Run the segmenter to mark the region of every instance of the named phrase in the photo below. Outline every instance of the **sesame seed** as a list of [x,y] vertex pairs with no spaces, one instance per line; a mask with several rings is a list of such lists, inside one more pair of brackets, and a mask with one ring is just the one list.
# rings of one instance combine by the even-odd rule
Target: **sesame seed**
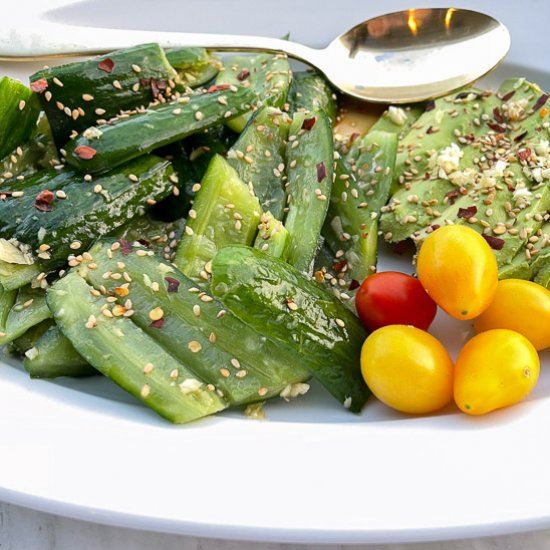
[[192,228],[190,226],[186,225],[185,229],[185,233],[190,236],[194,234],[194,232]]
[[335,321],[337,325],[343,328],[344,326],[345,328],[345,323],[342,319],[336,318]]
[[46,91],[44,95],[46,100],[47,101],[49,102],[50,101],[52,97],[52,93],[50,91]]
[[56,197],[60,199],[66,199],[67,197],[66,193],[62,190],[57,190],[56,193]]
[[243,369],[237,371],[235,375],[238,378],[243,378],[247,375],[247,371]]
[[200,305],[196,304],[195,304],[192,309],[195,316],[199,317],[201,313],[201,309]]
[[215,344],[217,340],[217,337],[215,333],[213,332],[211,332],[209,336],[209,341],[213,344]]
[[151,320],[156,321],[162,319],[164,315],[164,312],[161,307],[157,307],[155,308],[149,312],[149,317]]
[[261,387],[258,391],[258,395],[262,397],[266,395],[268,393],[268,389],[265,387]]
[[222,376],[226,378],[228,378],[230,375],[231,374],[229,370],[225,368],[221,368],[219,371]]
[[94,112],[98,115],[100,116],[105,114],[106,112],[106,110],[101,108],[96,108]]
[[19,103],[19,110],[21,111],[25,108],[26,102],[25,100],[20,100]]
[[94,96],[90,94],[86,93],[82,95],[82,99],[87,102],[92,101],[94,100]]
[[140,394],[142,398],[146,398],[150,393],[150,388],[146,383],[141,389]]
[[154,368],[154,365],[151,363],[146,363],[144,367],[143,368],[143,372],[144,374],[148,374],[152,372]]
[[198,353],[202,348],[202,344],[201,346],[200,342],[193,340],[188,343],[188,348],[191,352],[196,353]]
[[50,249],[50,246],[46,244],[41,244],[39,247],[39,251],[46,251]]
[[233,367],[237,369],[240,369],[240,363],[237,358],[232,358],[230,362]]
[[138,176],[136,176],[136,175],[132,173],[128,175],[129,180],[135,183],[137,183],[139,180]]
[[132,70],[137,73],[139,73],[141,72],[141,68],[140,66],[136,64],[132,64]]
[[197,111],[194,116],[194,118],[198,121],[202,120],[204,118],[204,114],[200,111]]
[[81,243],[77,241],[72,241],[69,246],[72,250],[76,250],[80,249],[82,245]]
[[103,308],[102,313],[105,317],[112,318],[113,316],[112,312],[108,309],[104,309]]
[[114,88],[121,90],[122,90],[122,86],[119,80],[114,80],[112,84]]
[[52,79],[55,84],[60,87],[62,87],[64,86],[62,82],[56,77],[55,77]]
[[170,373],[170,378],[173,379],[177,379],[179,375],[179,370],[177,369],[173,369]]
[[226,310],[222,310],[224,309],[220,310],[216,317],[218,319],[220,319],[224,317],[226,313]]
[[297,304],[292,300],[291,299],[287,299],[287,307],[292,311],[296,311],[299,309]]
[[103,189],[101,185],[100,184],[96,184],[93,189],[93,192],[96,193],[100,193]]

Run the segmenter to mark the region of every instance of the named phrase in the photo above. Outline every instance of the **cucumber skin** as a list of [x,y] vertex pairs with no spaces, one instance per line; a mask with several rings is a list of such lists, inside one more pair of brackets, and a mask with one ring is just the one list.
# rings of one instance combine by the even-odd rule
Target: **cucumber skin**
[[[295,365],[295,357],[285,353],[229,313],[219,316],[223,306],[217,301],[202,301],[200,295],[207,295],[205,291],[171,265],[155,256],[137,256],[138,252],[143,253],[146,249],[136,243],[130,252],[112,251],[112,258],[108,258],[107,252],[115,241],[107,239],[97,242],[90,251],[97,269],[89,270],[85,261],[79,267],[79,273],[98,289],[101,285],[110,294],[116,294],[115,288],[121,283],[102,277],[103,272],[116,271],[118,262],[122,261],[132,281],[128,286],[128,296],[118,299],[122,305],[129,298],[134,312],[131,318],[142,330],[203,379],[220,389],[231,405],[246,404],[278,396],[287,385],[307,380],[310,376],[309,370]],[[161,307],[165,313],[163,327],[152,327],[148,313],[156,307]],[[176,292],[168,292],[166,277],[176,280],[179,284]],[[193,340],[200,343],[201,349],[196,353],[189,351],[187,343]],[[242,379],[235,375],[238,370],[244,370],[248,373]],[[220,368],[225,368],[231,375],[226,378],[220,374]],[[196,316],[192,307],[200,306],[200,315]],[[239,368],[230,363],[232,359],[238,359]],[[217,337],[214,343],[210,340],[212,333]],[[158,285],[158,290],[152,288],[153,283]],[[198,291],[189,292],[193,287]]]
[[[253,328],[263,332],[266,338],[284,345],[293,350],[297,357],[338,401],[345,405],[353,412],[359,412],[371,394],[362,377],[360,369],[360,354],[366,333],[358,319],[333,297],[294,268],[253,248],[241,246],[233,246],[222,249],[214,258],[211,291],[234,315]],[[289,308],[290,303],[294,303],[294,309]]]
[[[28,140],[32,132],[36,125],[40,110],[38,103],[32,91],[20,82],[5,76],[0,81],[0,158],[3,158]],[[19,107],[23,104],[23,108]]]
[[[0,346],[6,344],[23,335],[29,329],[51,317],[51,313],[46,303],[45,292],[41,289],[33,289],[28,286],[19,289],[13,305],[8,313],[3,330],[4,336],[0,336]],[[25,308],[24,304],[32,298],[33,302]]]
[[[105,172],[146,153],[212,127],[249,109],[255,98],[255,93],[243,87],[194,94],[129,117],[110,125],[97,126],[98,137],[88,139],[82,134],[66,146],[67,162],[78,169],[90,173]],[[78,147],[89,147],[95,152],[93,158],[81,159],[78,154]]]
[[227,154],[227,160],[237,172],[242,181],[246,184],[252,183],[254,194],[258,197],[263,210],[271,212],[275,218],[282,219],[285,205],[285,197],[283,177],[285,161],[285,147],[291,119],[284,113],[270,107],[263,107],[252,117],[236,142]]
[[[50,172],[38,178],[37,183],[26,191],[23,197],[12,200],[14,211],[0,204],[0,219],[7,235],[32,247],[36,253],[41,244],[49,245],[49,259],[38,258],[36,264],[43,271],[50,271],[65,263],[69,255],[83,253],[95,239],[116,229],[132,218],[143,214],[148,207],[147,199],[161,200],[170,193],[173,185],[169,178],[173,172],[170,162],[148,155],[137,160],[116,171],[88,183],[83,180],[82,176],[72,171]],[[40,211],[35,208],[35,200],[40,191],[46,190],[53,191],[63,189],[66,199],[55,198],[51,205],[51,211]],[[139,176],[140,180],[137,184],[129,178],[131,174]],[[76,250],[70,247],[75,241],[82,245]],[[96,185],[103,187],[102,192],[93,192]]]
[[35,351],[28,354],[23,360],[23,366],[32,378],[49,379],[66,376],[71,377],[85,377],[99,374],[75,349],[69,340],[62,334],[57,325],[53,324],[41,335],[32,347]]
[[[39,71],[31,76],[31,83],[45,79],[48,87],[42,92],[37,94],[50,122],[55,141],[59,147],[64,147],[73,131],[79,133],[96,124],[98,119],[108,120],[122,112],[148,105],[155,99],[151,84],[151,79],[158,83],[170,81],[176,77],[176,72],[169,64],[163,51],[157,43],[151,43],[120,50],[88,60],[63,65]],[[71,113],[79,108],[85,112],[74,119],[57,106],[57,102],[70,109]],[[100,69],[98,65],[104,60],[111,60],[114,64],[111,72]],[[84,101],[83,94],[88,94],[94,98],[90,101]],[[46,100],[46,91],[52,94],[50,101]],[[62,87],[54,82],[54,77],[64,85]],[[133,65],[140,68],[140,73],[134,70]],[[120,83],[120,87],[114,87],[115,80]],[[105,111],[96,113],[97,108]],[[132,88],[138,84],[137,91]]]
[[[333,178],[333,143],[331,123],[324,111],[317,110],[310,114],[298,113],[294,115],[289,134],[297,139],[290,141],[287,147],[288,184],[287,191],[288,212],[284,224],[290,234],[291,240],[287,262],[301,271],[310,273],[318,246],[320,233],[327,213]],[[315,117],[315,123],[310,130],[301,130],[305,118]],[[326,175],[319,182],[318,169],[322,162]]]
[[[108,318],[100,313],[101,305],[107,303],[104,298],[93,297],[87,284],[78,273],[73,272],[55,283],[48,291],[47,298],[49,306],[60,329],[84,358],[97,369],[160,415],[174,423],[186,423],[219,411],[227,407],[227,403],[213,391],[202,389],[185,393],[177,386],[184,381],[196,377],[135,325],[129,318],[123,317]],[[89,330],[84,326],[88,321],[90,314],[94,314],[98,324]],[[146,363],[152,363],[154,367],[148,374],[144,370]],[[149,386],[150,393],[142,395],[144,386]],[[175,370],[179,372],[174,380],[169,374]]]

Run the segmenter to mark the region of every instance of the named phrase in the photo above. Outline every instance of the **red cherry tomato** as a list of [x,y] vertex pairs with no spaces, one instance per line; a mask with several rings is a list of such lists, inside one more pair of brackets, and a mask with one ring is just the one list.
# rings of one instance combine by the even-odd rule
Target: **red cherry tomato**
[[396,324],[411,325],[423,330],[427,330],[432,322],[436,314],[437,306],[424,289],[418,279],[406,274],[398,272],[381,272],[368,277],[363,282],[356,296],[356,308],[360,319],[368,329],[375,330],[383,326]]

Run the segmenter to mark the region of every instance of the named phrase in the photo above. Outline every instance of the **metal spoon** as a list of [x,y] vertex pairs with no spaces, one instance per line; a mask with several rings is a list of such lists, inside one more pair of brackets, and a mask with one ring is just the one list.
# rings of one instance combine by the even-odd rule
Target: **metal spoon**
[[315,49],[294,42],[266,37],[125,30],[69,26],[46,22],[33,25],[15,25],[4,27],[0,40],[0,59],[13,61],[44,59],[53,57],[98,54],[145,42],[158,42],[164,47],[200,46],[219,51],[260,51],[285,52],[291,57],[305,62],[322,71],[335,87],[347,94],[367,101],[401,103],[418,101],[440,96],[475,81],[490,71],[504,58],[510,47],[510,36],[505,26],[490,16],[474,11],[451,8],[434,8],[399,11],[362,22],[334,40],[325,49]]

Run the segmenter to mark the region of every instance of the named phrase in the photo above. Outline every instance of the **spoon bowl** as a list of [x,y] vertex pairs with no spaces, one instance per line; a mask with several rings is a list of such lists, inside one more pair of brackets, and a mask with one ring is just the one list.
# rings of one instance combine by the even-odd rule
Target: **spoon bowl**
[[0,38],[0,60],[20,61],[100,54],[146,42],[157,42],[163,47],[201,46],[216,51],[283,52],[320,70],[337,89],[354,97],[371,102],[404,103],[426,100],[443,95],[479,79],[495,67],[504,57],[510,48],[510,36],[505,26],[494,18],[475,11],[451,8],[432,8],[399,11],[370,19],[357,25],[334,40],[324,49],[311,48],[295,42],[267,37],[109,29],[73,26],[43,21],[34,24],[23,21],[6,22]]
[[510,47],[510,36],[505,26],[490,16],[474,11],[451,8],[437,8],[400,11],[384,15],[361,23],[334,40],[325,50],[327,62],[321,61],[320,68],[331,81],[344,92],[357,98],[375,102],[405,103],[434,98],[471,83],[489,72],[504,58]]

